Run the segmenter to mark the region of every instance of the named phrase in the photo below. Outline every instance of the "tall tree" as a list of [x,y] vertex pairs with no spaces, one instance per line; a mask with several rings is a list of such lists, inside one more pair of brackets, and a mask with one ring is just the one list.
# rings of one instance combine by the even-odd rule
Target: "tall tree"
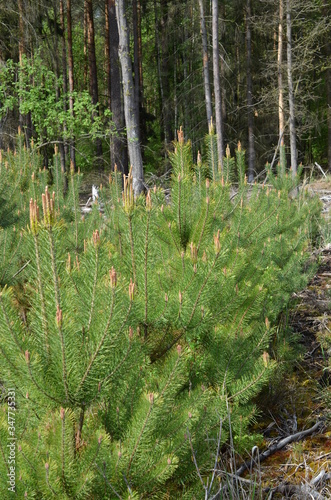
[[[60,0],[60,25],[62,33],[61,39],[62,43],[62,78],[63,100],[63,110],[65,114],[68,108],[67,103],[68,86],[67,77],[67,54],[66,47],[65,30],[65,26],[64,5],[63,0]],[[68,148],[67,143],[65,140],[63,153],[65,164],[68,154]],[[64,121],[64,132],[67,136],[67,126]]]
[[[89,83],[90,94],[91,96],[93,106],[98,106],[99,102],[97,71],[96,55],[95,46],[94,22],[93,13],[93,5],[92,0],[85,0],[85,6],[87,18],[87,28],[88,50]],[[96,152],[98,161],[99,169],[101,171],[103,167],[102,162],[102,143],[100,138],[97,138],[95,142],[96,146]],[[97,111],[96,111],[93,118],[95,118]]]
[[[71,5],[71,0],[67,0],[67,30],[68,62],[68,67],[69,89],[69,108],[72,118],[74,115],[74,64],[73,55],[72,32],[72,28]],[[71,137],[70,142],[70,161],[72,166],[75,171],[76,169],[76,160],[74,139],[75,138]]]
[[223,171],[223,161],[224,153],[223,134],[222,109],[220,79],[219,50],[219,37],[218,33],[219,21],[218,17],[219,15],[218,4],[218,0],[212,0],[212,28],[213,50],[213,63],[215,104],[216,127],[217,137],[218,160],[219,162],[219,170]]
[[108,108],[111,109],[111,89],[110,68],[110,42],[109,23],[108,0],[105,0],[105,81],[106,99]]
[[[140,64],[139,57],[140,59],[139,46],[139,38],[141,38],[141,34],[139,35],[140,28],[138,20],[138,4],[137,0],[133,0],[132,4],[133,12],[133,30],[134,52],[134,65],[133,63],[134,71],[134,98],[137,109],[137,114],[139,114],[141,107],[141,100],[140,77]],[[139,140],[142,138],[139,135]],[[139,133],[140,135],[140,126],[139,128]]]
[[123,85],[124,107],[129,157],[132,169],[133,183],[133,188],[135,195],[139,195],[144,190],[143,179],[143,167],[141,149],[139,138],[139,117],[137,111],[137,107],[134,98],[134,87],[132,71],[132,63],[130,55],[130,40],[124,0],[118,0],[116,3],[116,14],[118,26],[119,40],[119,53],[122,72]]
[[278,48],[277,57],[278,79],[278,106],[279,128],[280,161],[283,172],[285,169],[285,156],[284,152],[285,144],[284,138],[285,128],[285,121],[284,100],[283,77],[283,23],[284,13],[283,0],[279,0],[279,13],[278,36]]
[[[23,3],[23,0],[18,0],[19,27],[19,62],[20,66],[19,79],[20,83],[19,84],[22,91],[22,81],[24,69],[24,65],[23,58],[27,56],[27,52],[26,27],[26,9]],[[24,115],[22,112],[22,107],[23,103],[20,95],[19,116],[19,124],[21,128],[24,132],[27,146],[29,147],[32,136],[32,130],[31,111]]]
[[211,123],[212,117],[212,105],[210,84],[209,71],[208,45],[207,40],[207,34],[205,20],[204,11],[203,0],[199,0],[200,18],[200,24],[202,41],[203,61],[203,69],[204,83],[205,99],[208,128]]
[[297,172],[297,154],[296,137],[295,114],[294,89],[293,91],[293,81],[292,46],[292,36],[291,13],[291,7],[290,0],[286,0],[286,16],[287,38],[287,64],[288,86],[289,113],[290,129],[290,139],[291,161],[292,175],[295,176]]
[[[331,44],[328,32],[325,37],[325,44],[326,66],[326,78],[327,110],[327,118],[328,140],[328,169],[331,173]],[[324,0],[322,11],[326,19],[330,19],[330,3],[328,0]]]
[[109,47],[110,69],[110,95],[112,118],[112,122],[113,126],[110,143],[110,155],[112,170],[116,165],[123,174],[128,174],[128,162],[127,147],[124,135],[125,122],[123,106],[122,107],[121,78],[119,56],[119,37],[115,6],[115,0],[108,0],[109,30]]
[[252,59],[252,54],[251,39],[252,35],[251,30],[251,0],[247,0],[246,5],[246,63],[247,107],[248,131],[248,181],[252,182],[254,178],[255,158],[254,122],[253,101],[252,67],[251,69]]

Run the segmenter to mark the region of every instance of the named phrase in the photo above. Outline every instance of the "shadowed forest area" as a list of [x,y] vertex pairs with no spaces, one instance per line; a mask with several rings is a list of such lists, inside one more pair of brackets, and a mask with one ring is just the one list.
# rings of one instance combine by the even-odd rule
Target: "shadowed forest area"
[[53,145],[58,144],[63,168],[68,169],[71,161],[83,171],[95,170],[108,171],[117,164],[118,169],[127,174],[130,163],[141,175],[151,173],[161,175],[169,170],[168,152],[180,126],[191,141],[194,159],[203,147],[203,139],[212,118],[219,138],[218,151],[221,163],[228,143],[233,154],[239,140],[247,152],[249,181],[263,171],[267,162],[277,161],[274,156],[282,143],[286,146],[286,166],[295,168],[300,162],[306,167],[317,162],[325,170],[331,168],[331,133],[330,8],[329,0],[278,0],[188,1],[183,4],[167,0],[135,0],[124,5],[124,1],[70,0],[35,1],[21,0],[13,2],[9,0],[0,9],[1,110],[0,137],[2,148],[13,147],[18,124],[24,132],[27,146],[33,138],[44,158],[46,168],[52,157]]
[[331,127],[330,4],[329,0],[190,0],[183,3],[167,0],[9,0],[0,4],[0,491],[3,498],[72,499],[230,499],[331,498],[330,362],[331,344],[331,241],[330,237],[331,171]]

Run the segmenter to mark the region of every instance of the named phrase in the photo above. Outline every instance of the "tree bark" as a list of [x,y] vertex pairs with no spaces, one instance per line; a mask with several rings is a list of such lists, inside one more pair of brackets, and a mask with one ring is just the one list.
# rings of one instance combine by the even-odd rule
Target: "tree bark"
[[251,40],[251,0],[247,0],[246,7],[246,69],[247,91],[247,108],[248,130],[248,182],[252,182],[254,179],[255,157],[254,125],[253,98],[253,87],[252,82],[251,63],[252,59]]
[[[63,0],[60,0],[60,24],[62,32],[62,78],[63,84],[62,82],[63,96],[63,110],[65,114],[68,108],[67,105],[67,95],[68,91],[67,78],[67,64],[66,45],[65,32],[64,9]],[[64,168],[66,171],[66,162],[68,155],[68,148],[66,139],[65,139],[63,148],[64,150],[64,161],[65,165]],[[63,127],[65,136],[67,136],[67,126],[65,122]],[[67,184],[67,177],[65,181]]]
[[293,70],[292,61],[292,37],[291,14],[291,9],[290,0],[286,0],[286,15],[287,37],[287,66],[289,102],[290,126],[290,138],[291,160],[292,175],[295,177],[297,172],[297,156],[296,137],[295,114],[295,107],[293,85],[293,78],[292,74]]
[[[283,59],[283,19],[284,15],[283,0],[279,0],[279,14],[278,37],[278,50],[277,57],[278,79],[278,106],[279,128],[279,136],[280,150],[284,149],[284,139],[285,125],[284,108],[283,85],[282,65]],[[285,166],[282,159],[283,157],[282,152],[280,155],[281,167],[284,174],[285,172]]]
[[207,40],[207,34],[205,22],[204,11],[203,0],[199,0],[200,16],[200,25],[202,41],[203,63],[204,86],[205,96],[206,109],[208,128],[210,126],[212,118],[212,107],[211,94],[209,72],[208,47]]
[[[94,23],[93,14],[93,5],[92,0],[86,0],[87,23],[88,45],[89,86],[92,103],[94,106],[98,106],[99,102],[98,88],[97,71],[96,57],[95,44]],[[96,148],[97,164],[98,162],[99,171],[103,171],[102,152],[102,143],[100,138],[96,138],[95,142]],[[92,120],[98,115],[98,111],[93,112]]]
[[[226,87],[224,83],[226,78],[225,77],[225,61],[221,51],[220,56],[220,76],[221,98],[222,122],[222,130],[223,148],[225,143],[226,138],[225,131],[225,125],[227,113],[226,100]],[[225,40],[226,25],[225,18],[225,2],[221,2],[219,11],[220,21],[220,32],[221,48],[224,44]]]
[[[134,51],[134,65],[133,63],[134,71],[134,99],[136,107],[136,112],[139,117],[140,115],[141,104],[140,99],[140,77],[139,72],[140,74],[139,51],[139,37],[138,33],[139,29],[138,24],[138,13],[137,0],[133,0],[132,6],[133,8],[133,29]],[[140,133],[141,132],[139,123],[139,140],[141,140]]]
[[[71,7],[71,0],[67,0],[67,34],[68,56],[68,66],[69,88],[69,109],[72,117],[74,117],[74,99],[73,95],[74,89],[74,65],[72,45],[72,30]],[[76,166],[75,147],[73,133],[71,130],[70,147],[70,158],[71,166],[76,172]]]
[[[19,25],[19,42],[18,46],[19,50],[19,58],[20,68],[22,65],[22,60],[24,52],[24,32],[23,11],[23,4],[22,0],[18,0]],[[21,100],[22,98],[20,96],[19,117],[19,125],[22,132],[23,134],[24,130],[24,123],[23,116],[21,112]],[[20,85],[21,87],[21,82]]]
[[165,149],[167,149],[169,143],[173,140],[174,136],[171,117],[170,98],[170,93],[169,74],[170,76],[169,63],[170,58],[169,53],[168,31],[167,27],[168,21],[168,12],[169,2],[166,0],[160,0],[161,12],[160,24],[161,40],[161,55],[160,68],[161,70],[160,75],[162,83],[162,92],[163,96],[162,103],[162,116],[164,127],[164,135]]
[[219,55],[219,45],[218,28],[219,24],[218,19],[218,0],[212,0],[212,27],[213,49],[213,63],[214,83],[215,105],[216,125],[217,139],[218,159],[219,169],[222,173],[223,169],[223,159],[224,155],[223,136],[222,130],[223,126],[222,121],[222,106],[221,97],[220,78]]
[[[19,26],[19,55],[20,77],[20,88],[22,88],[23,64],[23,56],[26,55],[26,47],[27,43],[25,31],[24,18],[24,6],[22,0],[18,0]],[[32,126],[31,111],[22,116],[21,109],[22,100],[20,96],[19,125],[23,134],[24,132],[26,145],[29,148],[32,136]]]
[[132,70],[132,63],[130,55],[130,46],[129,33],[126,16],[124,0],[116,0],[116,14],[118,26],[119,38],[119,53],[122,71],[124,104],[124,108],[127,136],[129,156],[132,169],[133,183],[133,189],[136,196],[140,194],[144,189],[143,180],[143,167],[140,143],[139,140],[139,117],[137,114],[137,108],[134,99],[134,88]]
[[111,90],[110,69],[110,42],[109,21],[108,4],[108,0],[105,0],[105,78],[106,100],[106,105],[111,111]]
[[[330,36],[326,35],[325,49],[326,61],[327,59],[326,66],[326,83],[327,105],[327,116],[328,138],[328,169],[331,173],[331,47]],[[324,0],[323,9],[323,13],[326,18],[330,19],[330,3],[328,0]]]
[[[55,90],[56,94],[56,102],[60,102],[61,98],[60,85],[60,68],[59,55],[59,51],[58,36],[59,38],[57,19],[57,1],[53,0],[54,17],[55,21],[54,26],[54,60],[56,79],[56,86]],[[65,155],[64,142],[63,138],[60,134],[58,139],[59,143],[59,149],[61,165],[63,172],[65,172],[66,163],[65,160]]]
[[[155,27],[154,25],[155,33],[155,40],[157,63],[157,69],[159,88],[159,97],[161,114],[162,118],[161,121],[161,125],[163,129],[163,139],[166,145],[167,131],[165,120],[163,115],[164,105],[164,98],[163,83],[161,65],[161,56],[159,32],[160,30],[161,22],[159,23],[157,8],[156,0],[154,0],[154,11]],[[175,104],[175,118],[176,114],[177,108]],[[175,69],[176,67],[176,61],[175,63]],[[176,118],[175,121],[176,124]]]
[[112,118],[112,133],[110,141],[110,157],[112,170],[116,166],[123,174],[128,175],[128,158],[126,140],[123,135],[125,126],[124,112],[122,104],[121,91],[121,80],[119,56],[119,39],[118,28],[115,9],[115,0],[108,0],[109,30],[109,46],[110,68],[110,95]]

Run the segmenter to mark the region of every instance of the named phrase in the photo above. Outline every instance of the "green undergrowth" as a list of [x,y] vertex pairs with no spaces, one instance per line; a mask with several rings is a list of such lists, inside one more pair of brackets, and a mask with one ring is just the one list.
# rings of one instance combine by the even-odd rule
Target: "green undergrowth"
[[[293,186],[285,182],[277,188],[246,184],[244,152],[239,145],[235,159],[226,156],[227,176],[226,180],[215,162],[213,130],[206,139],[207,156],[193,165],[190,142],[184,142],[181,130],[170,159],[172,166],[170,199],[158,187],[134,199],[131,175],[122,182],[119,172],[111,173],[108,185],[100,187],[99,198],[91,213],[82,217],[79,207],[80,174],[69,173],[67,194],[56,151],[50,172],[40,168],[40,159],[34,148],[24,150],[20,136],[17,151],[2,153],[0,165],[1,219],[0,372],[4,396],[10,388],[15,392],[15,452],[16,491],[19,497],[55,498],[193,498],[202,494],[197,469],[206,482],[211,473],[217,454],[220,420],[222,424],[222,444],[230,438],[229,412],[231,416],[231,438],[240,451],[255,443],[247,430],[257,411],[254,399],[280,369],[288,346],[287,338],[277,342],[277,321],[294,291],[305,287],[310,269],[305,267],[320,214],[319,202],[303,190],[294,198],[288,195]],[[0,416],[0,475],[5,478],[10,473],[7,444],[11,444],[8,423],[8,399],[3,397]],[[0,491],[6,499],[9,483],[1,481]],[[216,480],[210,495],[219,488]],[[237,181],[234,195],[231,180]]]

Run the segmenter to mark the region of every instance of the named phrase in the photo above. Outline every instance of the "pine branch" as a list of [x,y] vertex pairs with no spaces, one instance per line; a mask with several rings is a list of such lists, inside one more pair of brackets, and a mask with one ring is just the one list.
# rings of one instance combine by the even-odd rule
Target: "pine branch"
[[155,395],[151,394],[149,396],[150,400],[150,404],[148,412],[141,430],[137,440],[130,458],[127,470],[127,475],[129,475],[133,460],[138,447],[143,434],[146,427],[152,411],[154,404],[154,396]]

